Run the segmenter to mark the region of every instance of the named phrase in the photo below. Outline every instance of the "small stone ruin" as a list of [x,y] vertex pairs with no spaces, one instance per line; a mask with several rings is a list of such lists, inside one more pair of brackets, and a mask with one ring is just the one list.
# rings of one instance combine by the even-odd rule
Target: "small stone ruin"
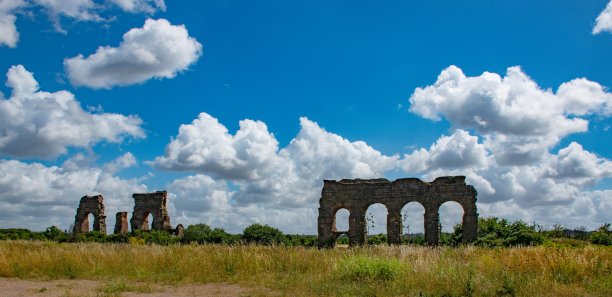
[[123,234],[128,232],[128,225],[127,212],[117,212],[116,217],[116,222],[114,232],[114,234]]
[[[366,212],[369,206],[376,203],[382,203],[387,209],[387,235],[389,244],[401,244],[402,232],[401,209],[410,202],[419,202],[425,209],[424,220],[425,239],[429,245],[437,245],[439,241],[439,206],[448,201],[455,201],[463,207],[463,241],[468,242],[476,240],[478,216],[476,206],[477,193],[474,187],[465,183],[465,176],[437,177],[433,182],[424,182],[416,178],[405,178],[392,181],[385,179],[375,179],[365,180],[361,179],[325,180],[321,195],[318,220],[318,242],[320,247],[329,247],[334,246],[338,236],[345,234],[349,237],[349,245],[358,245],[365,244],[367,239]],[[341,209],[347,209],[349,213],[349,228],[347,232],[338,232],[336,226],[336,212]]]
[[89,232],[89,214],[92,214],[94,218],[93,229],[94,231],[98,231],[106,235],[106,220],[104,204],[102,195],[97,195],[95,196],[83,196],[80,200],[79,206],[75,217],[75,221],[73,229],[73,233],[76,234]]
[[[151,229],[156,230],[163,230],[171,232],[177,235],[182,235],[184,228],[180,223],[174,230],[170,224],[170,217],[167,210],[167,191],[159,191],[151,193],[136,193],[132,195],[135,201],[134,207],[130,224],[133,231],[138,230],[145,231],[149,230],[149,223],[148,218],[150,213],[153,219]],[[88,215],[92,214],[94,218],[93,230],[106,234],[106,227],[103,198],[102,194],[94,196],[85,196],[81,198],[75,219],[73,233],[76,234],[89,232],[89,220]],[[123,234],[128,232],[128,213],[124,211],[116,213],[116,221],[114,231],[115,234]]]

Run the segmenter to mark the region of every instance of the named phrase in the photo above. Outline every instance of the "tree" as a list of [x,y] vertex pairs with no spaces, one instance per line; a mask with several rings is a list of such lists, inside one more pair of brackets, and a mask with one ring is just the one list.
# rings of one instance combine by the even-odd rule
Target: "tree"
[[242,238],[245,242],[249,242],[267,245],[276,244],[283,244],[287,243],[287,239],[281,231],[275,228],[271,227],[267,225],[256,224],[252,224],[246,228],[243,232]]

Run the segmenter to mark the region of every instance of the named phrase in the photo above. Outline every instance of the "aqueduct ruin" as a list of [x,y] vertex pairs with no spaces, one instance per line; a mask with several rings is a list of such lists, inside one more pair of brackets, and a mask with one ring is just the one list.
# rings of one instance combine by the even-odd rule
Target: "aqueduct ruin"
[[[157,230],[164,230],[172,232],[178,235],[182,234],[184,227],[180,224],[174,230],[170,223],[170,217],[167,210],[167,191],[158,191],[151,193],[136,193],[132,195],[135,203],[130,222],[132,231],[139,230],[145,231],[149,229],[149,214],[153,219],[150,229]],[[93,230],[106,234],[106,227],[103,198],[102,194],[94,196],[85,196],[81,198],[75,219],[73,234],[85,233],[89,232],[89,214],[92,214],[94,218]],[[116,215],[116,221],[114,231],[115,234],[128,233],[127,212],[118,212]]]
[[92,214],[94,218],[93,229],[95,231],[99,231],[106,235],[106,220],[104,204],[102,195],[98,195],[94,196],[83,196],[80,200],[79,206],[75,218],[75,222],[73,228],[73,234],[84,233],[89,232],[89,214]]
[[[465,176],[437,177],[433,182],[424,182],[416,178],[405,178],[392,181],[385,179],[375,179],[365,180],[361,179],[325,180],[320,200],[318,223],[318,241],[320,247],[330,247],[335,245],[336,238],[342,234],[348,235],[350,245],[360,245],[366,243],[367,236],[366,219],[366,212],[369,206],[376,203],[382,203],[387,209],[387,235],[389,244],[401,244],[402,223],[401,212],[402,207],[411,202],[419,202],[425,210],[424,217],[425,239],[429,245],[436,245],[439,241],[439,206],[448,201],[455,201],[463,207],[463,242],[469,242],[476,239],[478,216],[476,206],[477,193],[474,187],[465,183]],[[338,232],[336,226],[336,212],[341,209],[347,209],[349,213],[349,230],[345,232]]]

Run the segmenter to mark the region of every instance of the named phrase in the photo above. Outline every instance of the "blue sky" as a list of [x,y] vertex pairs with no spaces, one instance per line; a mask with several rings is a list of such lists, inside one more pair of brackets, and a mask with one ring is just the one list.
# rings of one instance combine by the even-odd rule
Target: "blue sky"
[[[0,220],[0,226],[42,229],[53,223],[67,229],[81,195],[99,193],[105,195],[109,219],[118,210],[131,210],[131,192],[169,189],[173,224],[203,222],[237,232],[252,222],[267,223],[287,232],[308,233],[316,232],[316,206],[323,179],[419,176],[426,181],[445,174],[462,174],[479,190],[479,214],[534,221],[549,226],[555,223],[593,228],[612,219],[608,213],[612,203],[612,158],[611,133],[612,95],[607,91],[612,84],[612,10],[606,1],[389,1],[379,5],[368,1],[230,1],[72,0],[68,1],[0,0],[0,35],[0,73],[13,71],[15,84],[28,87],[27,72],[45,92],[69,91],[82,112],[60,112],[53,120],[41,115],[57,112],[58,106],[37,105],[36,112],[18,122],[15,114],[0,123],[0,202],[9,214]],[[10,84],[0,86],[5,101],[17,101]],[[453,221],[460,217],[460,208],[443,209]],[[3,111],[18,107],[31,111],[26,100]],[[436,84],[445,74],[450,77],[446,86]],[[66,132],[51,134],[44,125]],[[50,205],[56,205],[47,215],[42,210]],[[140,37],[125,37],[130,30]],[[53,94],[45,100],[59,100]],[[9,36],[18,31],[18,39]]]

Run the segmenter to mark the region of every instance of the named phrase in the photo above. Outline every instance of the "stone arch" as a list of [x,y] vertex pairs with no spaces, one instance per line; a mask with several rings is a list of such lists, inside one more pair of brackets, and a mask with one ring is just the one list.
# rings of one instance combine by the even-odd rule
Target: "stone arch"
[[402,224],[401,232],[402,240],[407,235],[406,239],[410,239],[410,234],[422,233],[424,238],[425,234],[425,206],[419,201],[414,200],[410,201],[403,205],[400,212],[401,216],[401,226]]
[[[335,210],[334,215],[334,220],[332,224],[332,232],[334,232],[338,233],[338,235],[348,232],[349,228],[349,226],[350,210],[344,207],[342,207]],[[338,226],[338,220],[344,221],[345,214],[344,214],[346,211],[346,226],[343,225],[345,224],[341,224],[340,223],[341,227]]]
[[450,176],[437,178],[432,182],[424,182],[415,178],[409,178],[399,179],[392,182],[385,179],[378,179],[362,180],[362,179],[325,180],[321,195],[318,220],[319,246],[332,246],[337,235],[332,230],[336,210],[342,207],[350,210],[348,237],[351,245],[365,244],[367,238],[366,225],[366,211],[370,204],[381,203],[387,208],[387,235],[389,244],[399,244],[401,240],[401,210],[407,203],[415,201],[420,203],[424,208],[425,234],[428,244],[435,245],[439,243],[439,234],[438,230],[439,220],[439,206],[446,201],[457,201],[464,209],[464,241],[468,242],[475,239],[477,230],[476,191],[473,186],[465,184],[465,176]]
[[[365,214],[366,220],[366,243],[368,237],[372,235],[381,234],[383,232],[388,236],[389,232],[390,233],[388,220],[389,216],[389,207],[383,203],[379,202],[374,202],[369,204],[366,208]],[[377,215],[383,215],[383,209],[384,207],[384,219],[378,221]],[[380,222],[380,221],[384,222],[384,227],[377,226]]]
[[440,225],[442,229],[441,231],[443,232],[447,232],[451,229],[447,229],[450,227],[450,228],[454,227],[457,223],[462,224],[463,216],[465,212],[462,205],[458,202],[451,200],[441,203],[438,209],[439,214],[443,208],[448,209],[450,208],[451,211],[453,211],[453,208],[460,212],[459,217],[460,215],[461,219],[455,222],[450,221],[449,214],[445,214],[445,220],[441,218],[440,221]]
[[89,214],[92,214],[94,219],[93,226],[93,231],[97,231],[106,234],[106,221],[105,210],[102,195],[97,195],[95,196],[83,196],[80,200],[79,206],[75,217],[75,221],[73,229],[74,234],[86,233],[90,231],[89,228]]
[[148,215],[152,214],[153,221],[151,225],[151,229],[156,230],[172,230],[170,223],[170,218],[167,211],[167,191],[159,191],[152,193],[136,193],[131,196],[135,199],[134,209],[130,223],[132,231],[139,230],[145,231],[149,229],[148,219]]

